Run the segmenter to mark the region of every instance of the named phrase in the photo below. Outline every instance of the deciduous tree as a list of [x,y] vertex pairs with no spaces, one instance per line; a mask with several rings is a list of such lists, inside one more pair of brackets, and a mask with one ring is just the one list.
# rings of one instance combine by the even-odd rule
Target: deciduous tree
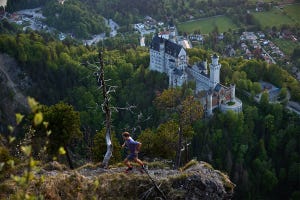
[[193,122],[201,118],[203,114],[203,110],[201,105],[199,101],[197,101],[188,91],[190,90],[181,90],[178,88],[169,88],[171,89],[164,90],[162,94],[155,99],[155,103],[158,108],[165,110],[167,115],[165,117],[168,119],[175,119],[179,125],[178,130],[178,143],[175,162],[177,169],[181,164],[181,154],[183,139],[183,137],[190,138],[191,134],[191,126]]
[[62,147],[65,149],[70,168],[73,168],[73,164],[70,157],[68,147],[73,139],[79,139],[83,136],[80,130],[80,120],[79,113],[74,110],[72,106],[61,102],[50,107],[44,106],[42,110],[44,116],[44,121],[49,123],[48,129],[52,131],[49,137],[49,143],[47,147],[47,152],[48,150],[49,155],[55,156],[59,154],[58,150]]

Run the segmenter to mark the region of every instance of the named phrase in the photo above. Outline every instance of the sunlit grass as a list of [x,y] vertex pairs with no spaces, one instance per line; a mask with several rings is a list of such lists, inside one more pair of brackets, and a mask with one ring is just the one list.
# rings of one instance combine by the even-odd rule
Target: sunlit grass
[[229,30],[230,29],[234,30],[235,29],[238,27],[227,17],[225,16],[219,16],[217,17],[213,17],[202,19],[197,20],[193,21],[185,22],[178,25],[178,30],[182,32],[192,33],[197,30],[200,30],[202,34],[207,34],[213,31],[215,28],[216,27],[218,28],[219,32],[224,32]]
[[294,23],[300,23],[300,11],[299,13],[300,8],[300,4],[295,4],[291,5],[288,5],[283,8],[283,9]]
[[271,27],[275,26],[276,27],[280,27],[284,24],[286,24],[293,25],[300,22],[300,13],[299,15],[300,4],[295,5],[294,3],[294,5],[286,6],[282,9],[278,8],[273,8],[272,10],[264,12],[253,12],[254,19],[256,19],[263,28],[267,27]]

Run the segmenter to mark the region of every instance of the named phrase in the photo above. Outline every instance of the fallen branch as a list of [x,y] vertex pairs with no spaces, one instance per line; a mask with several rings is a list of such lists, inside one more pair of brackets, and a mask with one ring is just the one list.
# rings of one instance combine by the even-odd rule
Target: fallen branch
[[154,188],[154,186],[153,186],[145,192],[144,191],[143,196],[138,200],[144,200],[145,199],[146,200],[149,196]]
[[153,184],[155,188],[162,196],[164,200],[168,200],[167,199],[165,195],[161,189],[159,187],[154,180],[150,175],[147,169],[144,169],[144,170]]

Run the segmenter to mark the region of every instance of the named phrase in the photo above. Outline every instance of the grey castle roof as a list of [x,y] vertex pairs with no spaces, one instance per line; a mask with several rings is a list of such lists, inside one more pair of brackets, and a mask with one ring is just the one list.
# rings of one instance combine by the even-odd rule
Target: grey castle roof
[[175,75],[180,76],[184,75],[183,74],[183,71],[179,69],[175,68],[173,71]]
[[153,38],[151,44],[150,43],[150,48],[154,50],[159,51],[160,47],[160,43],[161,43],[165,40],[163,38],[159,37],[158,37],[157,33]]
[[208,74],[207,74],[202,71],[201,72],[200,74],[205,77],[210,78]]
[[158,51],[160,50],[160,44],[163,43],[165,44],[165,53],[166,53],[174,57],[178,57],[178,55],[183,47],[182,46],[165,39],[161,37],[160,37],[156,34],[153,38],[151,43],[150,46],[151,49]]
[[[199,71],[197,72],[199,73],[203,76],[209,78],[209,75],[204,72],[205,68],[203,62],[200,62],[192,66],[190,65],[188,65],[189,68],[193,68],[194,67],[198,68]],[[190,75],[193,77],[193,76],[191,73]]]
[[222,88],[226,90],[228,90],[228,87],[225,86],[219,83],[215,86],[214,90],[215,92],[219,92]]
[[214,89],[217,93],[218,92],[222,89],[222,85],[218,83],[215,87]]
[[200,71],[207,70],[205,67],[204,63],[202,62],[198,62],[196,65]]

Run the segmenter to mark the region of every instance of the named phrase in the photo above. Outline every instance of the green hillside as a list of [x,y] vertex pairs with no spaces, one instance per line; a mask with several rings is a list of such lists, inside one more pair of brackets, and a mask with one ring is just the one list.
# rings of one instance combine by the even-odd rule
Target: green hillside
[[231,20],[231,19],[225,16],[216,16],[218,17],[213,17],[202,19],[196,20],[178,24],[178,31],[183,32],[190,33],[194,33],[192,32],[200,30],[201,33],[206,34],[207,34],[213,31],[217,27],[220,32],[225,32],[229,30],[229,29],[233,30],[237,28],[237,27]]
[[287,16],[289,16],[289,17],[292,21],[296,23],[300,23],[300,14],[299,10],[300,8],[300,4],[295,4],[291,5],[288,5],[283,7],[283,9]]
[[299,13],[300,5],[298,4],[296,5],[292,5],[286,6],[281,9],[278,7],[273,9],[269,11],[259,12],[254,12],[252,13],[255,19],[263,28],[275,26],[276,27],[280,27],[285,24],[290,25],[294,25],[298,23],[300,23],[300,17]]

